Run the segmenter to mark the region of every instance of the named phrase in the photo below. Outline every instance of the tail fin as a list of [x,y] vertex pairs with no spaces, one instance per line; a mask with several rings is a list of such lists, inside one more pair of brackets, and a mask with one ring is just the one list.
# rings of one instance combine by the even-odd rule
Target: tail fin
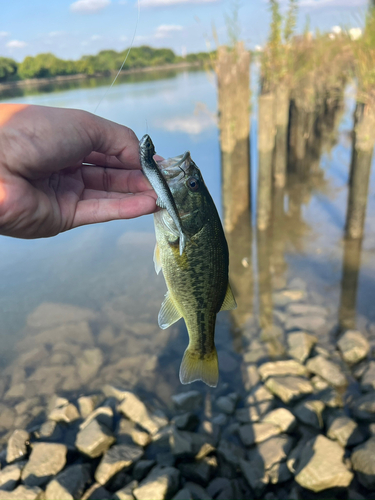
[[202,381],[212,387],[216,387],[218,382],[219,374],[217,352],[215,348],[208,354],[207,354],[202,358],[197,355],[196,351],[188,347],[185,352],[181,363],[180,372],[180,380],[182,384],[188,384],[195,381]]

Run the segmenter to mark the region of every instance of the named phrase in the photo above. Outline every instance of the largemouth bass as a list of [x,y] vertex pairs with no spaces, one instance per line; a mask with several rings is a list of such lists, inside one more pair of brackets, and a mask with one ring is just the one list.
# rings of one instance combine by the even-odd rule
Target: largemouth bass
[[159,326],[163,329],[167,328],[183,317],[189,334],[189,344],[184,354],[180,369],[180,382],[186,384],[200,380],[213,387],[217,386],[219,374],[217,353],[214,342],[216,315],[221,310],[230,310],[237,306],[228,281],[228,267],[229,261],[228,248],[220,219],[213,201],[207,189],[200,171],[187,152],[183,155],[159,162],[158,165],[167,182],[178,210],[184,232],[188,237],[184,253],[180,255],[176,241],[179,231],[168,211],[164,209],[154,214],[155,231],[157,240],[154,256],[155,269],[158,274],[162,268],[168,290],[160,310],[158,318]]
[[178,211],[173,197],[166,181],[161,174],[153,157],[155,154],[155,147],[150,137],[146,134],[141,138],[139,145],[140,160],[142,169],[147,178],[158,196],[156,203],[159,207],[166,209],[171,217],[179,233],[179,250],[181,256],[185,247],[186,238],[182,228],[182,226]]

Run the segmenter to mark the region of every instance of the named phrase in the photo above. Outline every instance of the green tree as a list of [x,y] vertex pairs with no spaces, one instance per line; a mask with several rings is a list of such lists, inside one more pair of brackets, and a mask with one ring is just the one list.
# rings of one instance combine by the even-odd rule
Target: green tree
[[9,79],[9,78],[17,73],[18,66],[17,62],[12,59],[3,57],[0,57],[0,81],[5,81]]

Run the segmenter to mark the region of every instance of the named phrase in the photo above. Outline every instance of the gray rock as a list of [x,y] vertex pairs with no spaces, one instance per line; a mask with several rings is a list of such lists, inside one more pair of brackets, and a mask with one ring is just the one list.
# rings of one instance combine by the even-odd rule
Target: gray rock
[[99,370],[103,363],[103,356],[101,350],[98,348],[94,348],[90,349],[85,349],[82,354],[82,356],[77,359],[77,368],[78,374],[83,384],[85,384],[94,378],[97,374]]
[[261,460],[265,470],[270,469],[274,464],[285,460],[293,445],[294,441],[292,437],[285,435],[278,435],[260,443],[255,447],[250,449],[247,454],[247,458],[250,462],[254,461],[255,462]]
[[289,403],[305,395],[313,392],[313,387],[309,380],[301,377],[293,376],[285,376],[283,377],[271,377],[266,380],[265,384],[268,389],[274,394],[280,398],[284,403]]
[[291,315],[298,316],[320,316],[324,317],[328,315],[328,311],[324,307],[310,304],[294,303],[288,305],[287,309],[287,313]]
[[77,435],[75,444],[76,448],[84,454],[89,456],[92,458],[98,457],[104,453],[114,443],[115,439],[111,431],[98,421],[94,419],[84,429],[80,430]]
[[79,464],[68,467],[51,481],[49,483],[46,488],[46,498],[49,500],[73,500],[81,497],[86,485],[90,480],[90,465],[86,464]]
[[305,367],[295,360],[280,360],[282,361],[271,362],[265,363],[260,366],[258,370],[262,380],[265,380],[271,376],[283,376],[287,375],[306,376],[309,374]]
[[180,393],[172,396],[171,398],[173,402],[176,409],[184,411],[195,411],[201,409],[202,405],[203,398],[201,393],[195,390],[191,390],[191,391]]
[[239,435],[242,442],[245,446],[250,446],[255,443],[259,443],[273,436],[275,436],[281,433],[280,427],[274,425],[269,423],[260,422],[244,425],[239,427]]
[[208,445],[212,447],[213,442],[212,438],[206,435],[203,435],[186,431],[181,431],[173,430],[172,434],[171,434],[169,439],[170,449],[173,455],[177,457],[194,457],[198,455],[202,456],[200,453],[201,450]]
[[82,396],[78,399],[77,404],[78,402],[79,411],[83,419],[87,418],[93,411],[98,403],[99,398],[97,396],[93,395],[94,396]]
[[302,363],[308,358],[312,348],[316,343],[318,338],[305,332],[302,331],[300,332],[289,333],[287,337],[288,347],[288,351],[290,356]]
[[[81,498],[81,500],[112,500],[112,494],[102,486],[98,483],[94,483],[94,484],[90,486],[91,487],[87,489],[84,494]],[[131,500],[134,500],[134,497],[132,497]]]
[[26,460],[21,462],[18,462],[14,464],[9,465],[0,470],[0,490],[9,491],[13,490],[21,477],[22,470],[26,464]]
[[168,422],[165,418],[161,418],[155,415],[151,415],[142,401],[134,394],[125,390],[123,393],[124,396],[119,408],[123,415],[139,425],[151,434],[155,434],[158,430],[168,424]]
[[156,466],[139,485],[138,487],[133,490],[133,494],[136,500],[150,500],[151,498],[154,500],[163,500],[173,495],[178,489],[180,472],[176,469],[172,467],[161,468]]
[[342,394],[341,394],[336,390],[332,388],[329,388],[315,393],[315,397],[324,403],[327,407],[332,408],[342,408],[343,406],[343,401]]
[[95,479],[99,484],[104,485],[116,474],[120,471],[128,468],[135,462],[140,459],[143,454],[143,449],[138,446],[127,444],[123,444],[119,445],[115,445],[106,452],[95,472]]
[[240,465],[241,470],[246,480],[251,488],[257,496],[261,495],[265,489],[268,483],[268,476],[265,471],[264,465],[261,460],[255,460],[251,461],[241,460]]
[[375,421],[375,391],[366,394],[357,398],[352,401],[350,407],[352,412],[354,416],[362,420],[369,421]]
[[184,488],[189,490],[194,500],[212,500],[211,496],[210,496],[204,488],[196,483],[189,481],[190,482],[186,482]]
[[241,366],[242,379],[244,386],[245,390],[248,391],[258,384],[260,380],[256,365],[252,364],[244,364],[244,362]]
[[13,427],[13,424],[16,417],[16,414],[14,410],[0,403],[0,431],[8,430],[9,429]]
[[295,477],[296,482],[301,486],[312,491],[317,492],[330,488],[339,487],[347,488],[353,479],[353,475],[344,465],[343,460],[344,450],[336,443],[328,439],[322,435],[319,435],[307,443],[298,465]]
[[269,483],[274,484],[285,482],[292,478],[292,474],[288,468],[286,464],[286,462],[281,462],[273,465],[267,472],[269,480]]
[[375,489],[375,437],[372,437],[364,443],[356,447],[353,452],[351,456],[351,461],[359,481],[362,485],[371,490]]
[[300,301],[304,299],[306,294],[304,290],[298,289],[286,289],[279,292],[273,293],[273,302],[274,306],[282,307],[292,302],[296,302]]
[[259,418],[272,409],[275,401],[273,394],[262,384],[257,385],[249,393],[245,400],[245,404],[250,407],[254,409],[252,413],[250,421],[254,421],[254,413],[259,415]]
[[133,470],[133,476],[137,481],[141,481],[150,471],[154,466],[155,464],[155,460],[140,460],[135,463]]
[[326,318],[319,316],[315,316],[309,315],[311,316],[289,316],[285,324],[285,331],[300,330],[305,330],[315,332],[320,328],[326,324]]
[[61,426],[57,422],[48,420],[42,424],[40,428],[36,433],[36,435],[40,440],[45,441],[60,441],[63,437],[63,431]]
[[330,384],[336,387],[343,387],[347,385],[347,381],[345,376],[342,372],[339,366],[333,363],[324,357],[319,355],[308,360],[306,365],[309,370],[314,373],[320,376]]
[[195,429],[197,426],[199,422],[198,418],[194,413],[190,412],[186,412],[173,418],[171,422],[171,423],[175,425],[177,429],[182,430],[186,430],[190,431]]
[[134,500],[134,496],[133,493],[134,489],[138,487],[138,482],[136,481],[132,481],[124,487],[119,490],[113,495],[113,499],[116,500]]
[[344,412],[337,412],[328,419],[329,424],[327,431],[327,435],[330,439],[337,440],[340,445],[344,447],[356,445],[360,443],[364,440],[364,436],[360,430],[357,423],[346,415]]
[[6,462],[11,463],[24,458],[27,453],[27,443],[30,437],[29,433],[24,430],[17,429],[13,432],[8,441],[7,449]]
[[30,457],[22,472],[22,479],[26,486],[39,486],[48,482],[51,478],[62,470],[65,465],[66,461],[67,448],[64,444],[48,443],[34,443]]
[[219,456],[227,462],[234,466],[238,466],[241,459],[245,459],[245,450],[241,447],[237,445],[222,438],[219,443],[217,451]]
[[296,445],[290,452],[288,455],[286,462],[288,468],[292,474],[295,474],[299,461],[304,452],[307,443],[312,439],[318,435],[318,431],[313,430],[312,433],[308,432],[303,435]]
[[362,386],[364,391],[373,391],[375,388],[375,361],[370,361],[363,374],[361,380],[361,384]]
[[325,407],[324,403],[319,400],[310,400],[299,403],[294,409],[294,413],[300,421],[315,428],[319,429],[323,427],[323,420],[322,413]]
[[[256,406],[252,406],[248,407],[242,408],[236,410],[235,414],[235,418],[241,423],[257,422],[261,418],[258,410]],[[272,401],[271,404],[272,406]]]
[[60,422],[70,423],[80,418],[80,416],[76,406],[71,403],[68,403],[53,409],[48,416],[48,419],[53,421]]
[[0,500],[40,500],[44,499],[44,491],[40,488],[36,486],[32,487],[23,485],[19,485],[16,489],[11,492],[5,491],[0,490]]
[[227,424],[228,420],[228,416],[223,413],[220,413],[212,417],[211,421],[212,422],[206,421],[201,425],[206,425],[205,431],[209,434],[213,434],[213,427],[214,425],[219,426],[223,426]]
[[316,375],[311,378],[311,381],[316,391],[321,391],[326,389],[329,388],[329,384],[323,379],[320,376]]
[[64,324],[79,322],[85,320],[89,321],[95,319],[96,315],[92,310],[79,307],[67,304],[57,303],[50,303],[46,302],[39,305],[27,318],[27,323],[29,327],[37,329],[45,329]]
[[6,401],[16,400],[25,397],[27,393],[27,387],[25,383],[22,382],[17,384],[12,385],[9,389],[5,394],[3,398],[5,402]]
[[220,410],[226,414],[230,415],[234,412],[238,397],[237,394],[233,393],[226,396],[219,397],[216,401],[216,405],[218,408]]
[[271,424],[278,427],[282,432],[287,432],[287,433],[292,431],[296,425],[296,420],[293,414],[288,410],[284,408],[278,408],[268,413],[263,417],[262,422],[265,423]]
[[157,453],[156,459],[157,465],[164,467],[171,466],[172,468],[175,464],[176,458],[171,452],[160,452],[162,453]]
[[172,499],[173,500],[193,500],[193,497],[191,493],[187,488],[182,488],[184,489],[179,490],[176,494]]
[[217,497],[218,494],[222,491],[232,486],[229,479],[222,477],[216,477],[218,478],[213,479],[210,483],[206,489],[207,493],[212,497]]
[[354,330],[347,330],[338,341],[337,344],[345,361],[351,364],[357,363],[366,357],[369,351],[370,347],[368,342],[361,332]]
[[113,409],[109,406],[100,406],[87,416],[85,420],[80,424],[80,429],[82,430],[88,426],[94,419],[101,424],[103,424],[107,429],[113,430]]
[[204,457],[203,459],[199,460],[189,463],[183,463],[178,466],[180,470],[182,475],[187,479],[198,483],[204,486],[207,485],[214,471],[217,466],[216,457]]

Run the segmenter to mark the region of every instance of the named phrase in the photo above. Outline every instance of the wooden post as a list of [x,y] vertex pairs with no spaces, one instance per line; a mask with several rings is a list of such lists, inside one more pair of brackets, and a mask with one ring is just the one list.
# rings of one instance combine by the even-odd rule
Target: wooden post
[[279,84],[276,88],[275,116],[276,124],[275,147],[274,153],[273,176],[275,188],[284,188],[286,181],[287,151],[288,143],[287,145],[288,133],[289,111],[290,104],[289,97],[289,88],[283,84]]
[[357,103],[355,114],[354,136],[353,140],[348,202],[347,217],[345,237],[349,239],[355,239],[362,238],[366,212],[367,201],[369,180],[373,150],[375,142],[375,109],[368,104]]
[[269,227],[272,204],[272,161],[275,142],[275,132],[274,107],[275,97],[273,93],[259,95],[258,126],[258,171],[257,216],[257,228],[261,231],[265,230]]

